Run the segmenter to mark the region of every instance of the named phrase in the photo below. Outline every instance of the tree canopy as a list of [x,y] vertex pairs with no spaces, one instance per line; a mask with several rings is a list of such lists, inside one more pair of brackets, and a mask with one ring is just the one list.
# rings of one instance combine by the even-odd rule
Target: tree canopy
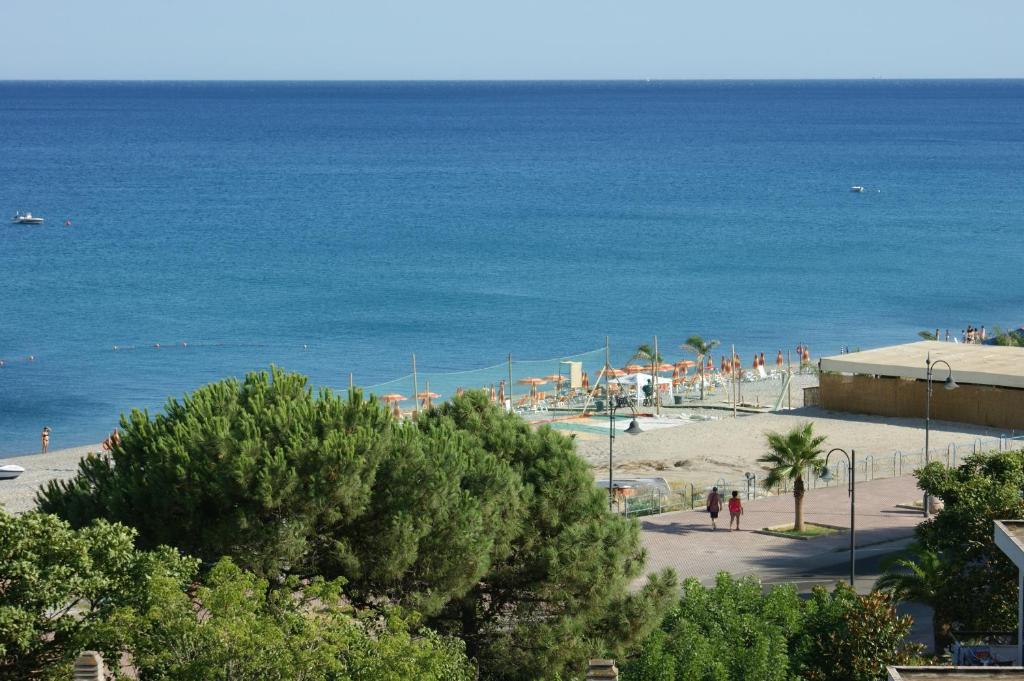
[[679,604],[667,614],[660,629],[653,633],[623,667],[623,681],[783,681],[803,679],[818,681],[872,681],[884,677],[885,665],[907,663],[920,648],[905,641],[912,622],[908,616],[897,617],[890,596],[881,592],[859,597],[848,585],[840,582],[832,592],[816,586],[808,600],[802,600],[791,585],[773,587],[765,592],[757,578],[736,579],[722,572],[711,589],[703,587],[696,579],[686,579]]
[[536,430],[517,416],[500,411],[476,391],[422,413],[416,422],[397,422],[383,406],[353,390],[345,401],[326,389],[314,394],[304,377],[275,369],[205,386],[153,415],[137,410],[122,419],[121,439],[108,455],[89,456],[71,481],[51,484],[38,496],[40,509],[58,514],[80,527],[99,517],[136,526],[142,549],[167,544],[199,557],[210,567],[223,555],[275,587],[293,577],[345,578],[345,593],[354,603],[369,607],[400,605],[424,613],[432,627],[461,637],[487,679],[555,678],[578,668],[590,655],[620,650],[651,629],[674,596],[674,575],[660,575],[635,594],[627,587],[642,571],[644,557],[636,521],[609,514],[584,462],[576,455],[571,440],[544,426]]
[[1016,621],[1017,569],[995,544],[993,537],[993,520],[1024,517],[1024,451],[972,454],[958,468],[948,468],[935,461],[916,472],[920,488],[943,501],[943,508],[915,530],[924,550],[936,553],[943,567],[936,577],[945,578],[932,586],[941,593],[957,594],[955,598],[948,599],[941,614],[947,627],[955,623],[968,630],[1012,630]]

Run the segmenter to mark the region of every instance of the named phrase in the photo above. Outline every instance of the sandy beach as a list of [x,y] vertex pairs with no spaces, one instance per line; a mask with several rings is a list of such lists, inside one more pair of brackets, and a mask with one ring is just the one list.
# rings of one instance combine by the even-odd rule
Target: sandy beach
[[36,491],[48,481],[54,479],[67,479],[72,477],[76,471],[79,462],[87,453],[102,451],[99,444],[90,445],[51,451],[46,454],[32,454],[0,459],[5,464],[16,464],[22,466],[26,471],[15,480],[0,480],[0,503],[8,512],[18,513],[33,509]]
[[[756,460],[766,452],[765,434],[770,431],[784,432],[807,421],[814,422],[816,432],[827,436],[826,446],[856,450],[859,460],[870,454],[877,458],[891,455],[896,449],[907,453],[923,449],[924,433],[922,419],[893,418],[829,412],[813,407],[803,407],[795,410],[741,415],[733,419],[731,412],[719,412],[717,420],[689,423],[677,427],[654,430],[633,436],[619,435],[615,441],[615,471],[621,475],[661,476],[670,481],[710,483],[720,478],[733,479],[742,478],[745,471],[761,472]],[[993,437],[1001,435],[1000,431],[967,424],[932,421],[931,449],[945,449],[949,442],[968,445],[978,437]],[[603,478],[607,476],[608,438],[577,439],[579,454],[594,467],[595,477]]]

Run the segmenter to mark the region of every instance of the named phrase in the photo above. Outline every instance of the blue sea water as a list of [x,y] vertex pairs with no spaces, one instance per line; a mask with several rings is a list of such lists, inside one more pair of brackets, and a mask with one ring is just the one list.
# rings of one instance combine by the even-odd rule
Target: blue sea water
[[0,83],[0,217],[25,209],[47,217],[44,227],[0,226],[0,454],[33,451],[43,424],[52,426],[54,447],[97,442],[131,406],[159,408],[167,398],[221,377],[276,364],[309,374],[317,385],[346,386],[348,371],[364,386],[408,373],[411,352],[426,371],[468,369],[514,359],[557,357],[601,347],[607,334],[617,357],[656,334],[667,355],[690,333],[735,343],[742,357],[808,342],[815,355],[914,339],[917,330],[1024,322],[1021,276],[1024,200],[1024,81],[846,81],[842,82],[244,83]]

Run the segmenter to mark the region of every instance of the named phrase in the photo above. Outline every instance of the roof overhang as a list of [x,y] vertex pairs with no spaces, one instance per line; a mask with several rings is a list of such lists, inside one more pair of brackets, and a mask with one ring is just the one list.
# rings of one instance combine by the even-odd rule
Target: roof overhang
[[[962,344],[934,341],[923,341],[904,345],[890,346],[829,357],[820,359],[820,370],[839,373],[870,375],[924,380],[927,376],[927,358],[934,362],[941,360],[949,364],[954,380],[959,383],[1024,389],[1024,348],[987,345]],[[943,363],[933,369],[933,380],[944,381],[949,372]]]

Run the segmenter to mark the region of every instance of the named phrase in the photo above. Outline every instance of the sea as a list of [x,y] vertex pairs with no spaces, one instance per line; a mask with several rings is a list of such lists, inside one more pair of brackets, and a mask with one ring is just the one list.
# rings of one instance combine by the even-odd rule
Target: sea
[[[0,455],[37,451],[41,427],[51,427],[53,448],[99,442],[132,408],[154,410],[208,382],[276,365],[307,374],[315,387],[373,386],[409,374],[414,352],[420,371],[441,375],[522,360],[561,358],[609,347],[616,363],[656,337],[666,359],[686,357],[678,345],[693,333],[720,340],[744,360],[805,344],[815,356],[914,340],[922,328],[958,334],[969,324],[1014,328],[1024,322],[1024,81],[871,81],[743,82],[1,82],[0,99]],[[11,225],[7,218],[20,210],[46,217],[43,226]]]

